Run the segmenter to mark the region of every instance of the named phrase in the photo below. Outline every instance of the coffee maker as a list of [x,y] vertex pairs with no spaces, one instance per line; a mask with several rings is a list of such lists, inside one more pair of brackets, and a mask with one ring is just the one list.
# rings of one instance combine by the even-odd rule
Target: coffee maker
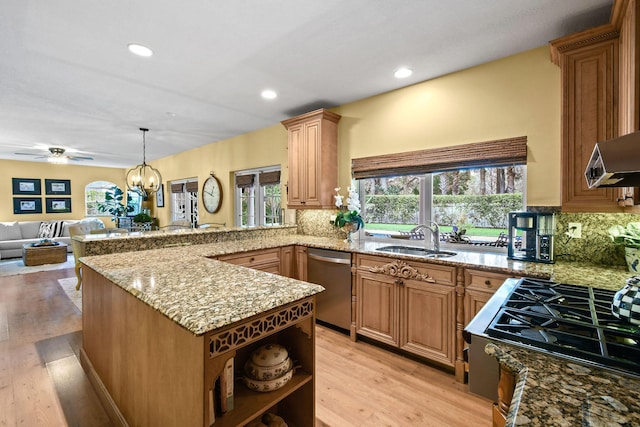
[[554,247],[554,242],[555,218],[553,213],[517,212],[509,212],[509,219],[508,252],[508,259],[523,261],[550,263],[554,263],[553,255]]

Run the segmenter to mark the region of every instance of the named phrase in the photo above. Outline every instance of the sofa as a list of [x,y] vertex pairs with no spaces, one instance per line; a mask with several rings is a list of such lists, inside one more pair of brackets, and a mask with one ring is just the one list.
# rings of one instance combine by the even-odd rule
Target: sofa
[[71,239],[69,233],[69,226],[78,223],[96,223],[91,228],[105,228],[104,224],[99,218],[87,218],[82,220],[23,221],[7,222],[0,222],[0,259],[11,258],[17,258],[22,256],[23,245],[27,243],[35,243],[45,238],[64,243],[68,245],[67,251],[72,253]]

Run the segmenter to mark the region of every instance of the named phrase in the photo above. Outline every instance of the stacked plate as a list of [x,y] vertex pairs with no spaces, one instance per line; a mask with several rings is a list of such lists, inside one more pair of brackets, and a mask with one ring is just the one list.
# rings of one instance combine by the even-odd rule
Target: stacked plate
[[255,350],[245,364],[243,380],[246,386],[252,390],[262,392],[274,391],[282,387],[292,378],[294,370],[293,362],[289,356],[287,350],[282,346],[278,344],[266,344]]

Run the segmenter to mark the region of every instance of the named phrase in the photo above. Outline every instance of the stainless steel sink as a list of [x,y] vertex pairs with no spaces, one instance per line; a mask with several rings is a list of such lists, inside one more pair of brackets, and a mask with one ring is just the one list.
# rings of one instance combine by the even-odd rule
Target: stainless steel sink
[[384,246],[376,249],[379,251],[409,255],[421,256],[431,258],[442,258],[454,256],[458,253],[454,252],[446,251],[437,251],[430,249],[418,247],[410,246],[399,246],[393,245],[391,246]]

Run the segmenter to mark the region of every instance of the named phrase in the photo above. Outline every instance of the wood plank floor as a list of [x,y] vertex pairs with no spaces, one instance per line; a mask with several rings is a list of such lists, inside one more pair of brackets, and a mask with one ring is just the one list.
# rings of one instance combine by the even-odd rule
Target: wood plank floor
[[[16,276],[0,277],[0,426],[64,426],[99,427],[111,425],[78,361],[78,351],[81,345],[81,314],[57,283],[57,279],[75,276],[72,269],[50,271]],[[491,426],[491,402],[466,392],[466,386],[457,384],[452,375],[362,342],[352,343],[346,335],[318,326],[316,345],[317,372],[316,393],[316,427],[386,426]]]

